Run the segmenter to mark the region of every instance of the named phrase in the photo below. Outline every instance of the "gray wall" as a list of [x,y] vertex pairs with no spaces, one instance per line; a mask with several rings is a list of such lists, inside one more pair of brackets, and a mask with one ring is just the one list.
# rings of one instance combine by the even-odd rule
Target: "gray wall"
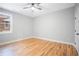
[[32,35],[31,32],[32,34],[32,22],[31,18],[29,18],[23,15],[20,15],[20,14],[9,11],[2,9],[0,9],[0,12],[4,12],[9,14],[12,15],[13,25],[13,32],[12,33],[0,34],[0,42],[2,43],[3,42],[12,41],[18,39],[24,38],[28,37]]
[[65,9],[58,11],[57,11],[53,13],[48,14],[40,16],[36,18],[35,17],[34,24],[34,29],[33,27],[34,31],[34,34],[33,35],[35,36],[47,38],[54,39],[55,40],[67,42],[74,43],[74,39],[75,41],[74,37],[74,33],[75,29],[74,30],[75,26],[74,28],[75,23],[74,18],[74,7],[70,7],[72,8]]

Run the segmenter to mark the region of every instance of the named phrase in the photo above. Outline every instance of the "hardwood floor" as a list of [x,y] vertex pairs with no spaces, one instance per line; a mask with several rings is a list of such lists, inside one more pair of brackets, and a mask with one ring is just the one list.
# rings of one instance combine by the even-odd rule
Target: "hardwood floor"
[[11,44],[0,46],[0,56],[74,56],[78,55],[78,54],[75,48],[71,45],[64,44],[55,42],[52,42],[44,40],[33,38],[29,39],[16,42]]

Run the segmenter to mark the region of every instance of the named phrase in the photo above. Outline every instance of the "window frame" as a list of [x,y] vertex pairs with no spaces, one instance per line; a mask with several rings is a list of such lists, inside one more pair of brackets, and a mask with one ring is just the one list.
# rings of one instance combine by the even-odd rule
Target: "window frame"
[[10,30],[8,31],[4,31],[0,32],[0,34],[11,33],[12,33],[13,27],[12,15],[8,14],[9,13],[0,12],[0,14],[4,15],[9,16],[9,19],[5,19],[8,20],[10,23]]

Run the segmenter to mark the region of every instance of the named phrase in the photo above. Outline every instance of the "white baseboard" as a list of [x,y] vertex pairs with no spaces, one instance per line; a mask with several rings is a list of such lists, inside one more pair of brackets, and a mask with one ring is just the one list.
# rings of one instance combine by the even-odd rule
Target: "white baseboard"
[[76,45],[73,43],[65,42],[52,39],[48,38],[41,37],[35,36],[32,36],[28,37],[19,39],[6,42],[2,43],[0,43],[0,45],[3,45],[15,42],[27,39],[32,38],[38,38],[39,39],[51,41],[60,43],[72,45]]
[[33,37],[32,36],[28,37],[19,39],[6,42],[0,43],[0,45],[4,45],[12,43],[23,40],[28,39]]
[[41,37],[34,36],[31,38],[36,38],[46,40],[56,42],[65,44],[74,45],[76,45],[74,43],[64,42],[65,41],[60,41],[53,39]]

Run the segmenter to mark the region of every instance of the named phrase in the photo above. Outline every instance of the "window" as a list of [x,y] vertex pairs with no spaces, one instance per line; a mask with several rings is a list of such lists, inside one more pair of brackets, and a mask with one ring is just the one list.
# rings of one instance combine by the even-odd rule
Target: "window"
[[11,20],[12,17],[10,15],[2,13],[0,13],[0,34],[3,33],[11,33],[12,29],[12,18]]

